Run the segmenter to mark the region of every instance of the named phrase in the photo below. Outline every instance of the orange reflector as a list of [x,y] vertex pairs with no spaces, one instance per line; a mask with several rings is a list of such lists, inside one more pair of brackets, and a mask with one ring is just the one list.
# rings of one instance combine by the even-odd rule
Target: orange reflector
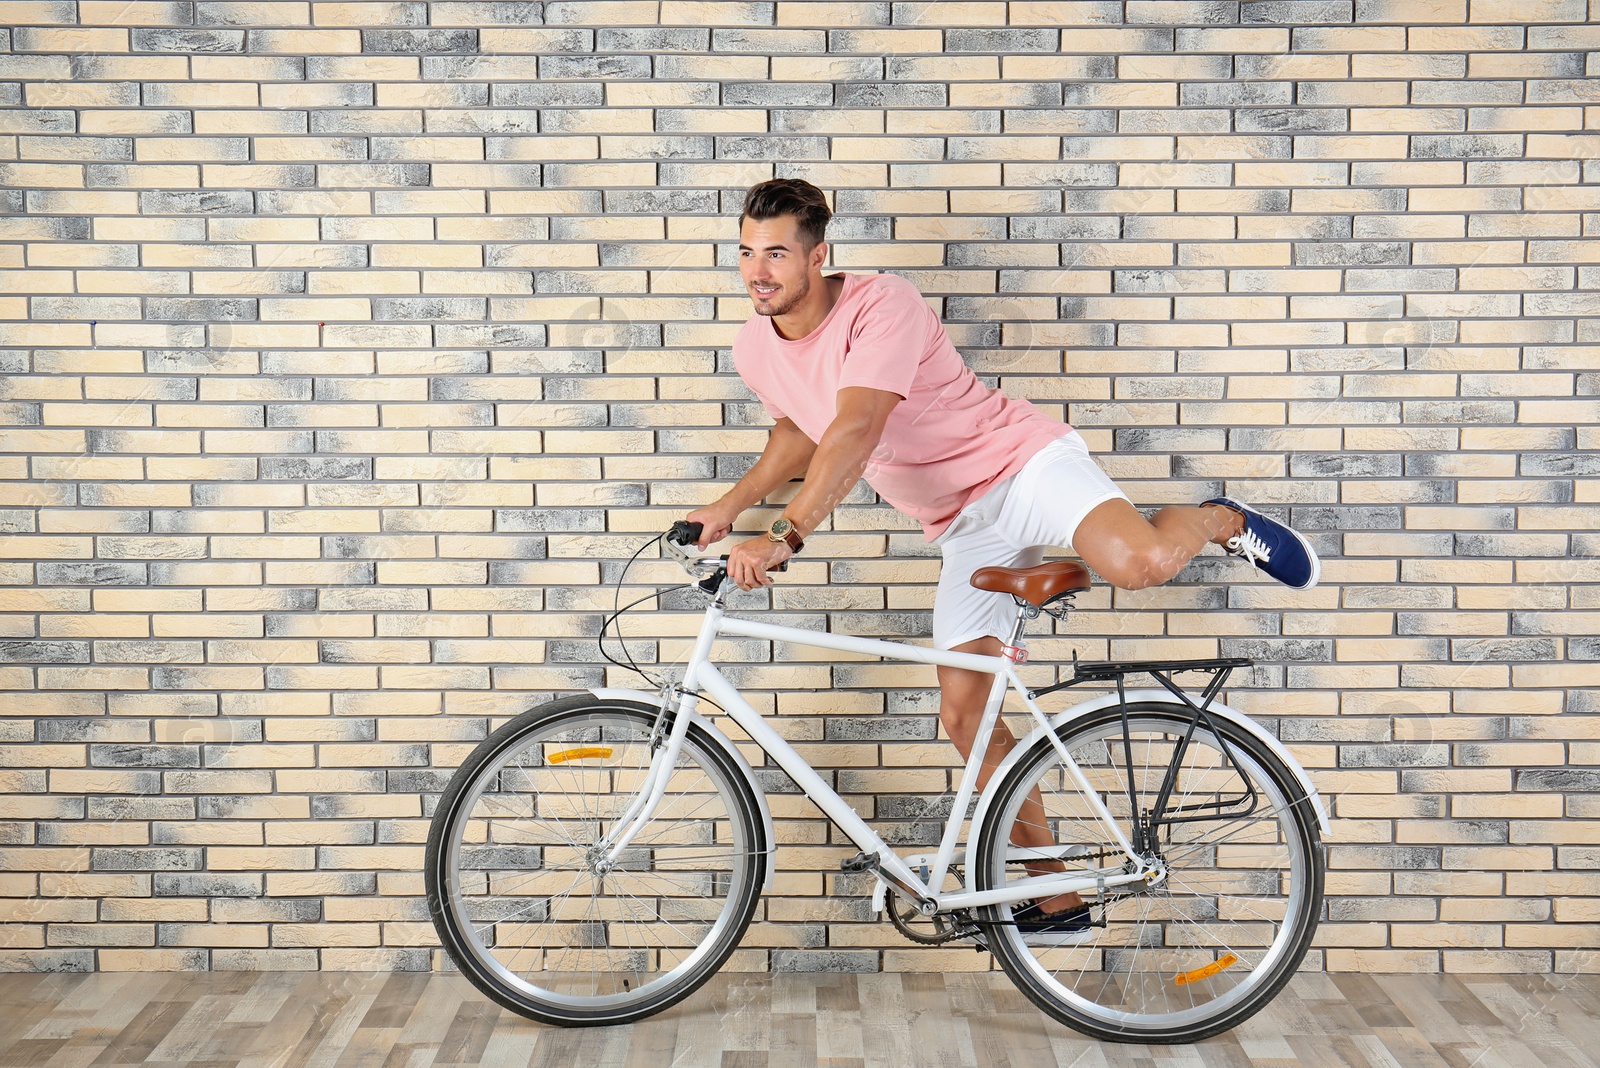
[[1176,985],[1184,985],[1202,980],[1217,974],[1239,961],[1238,957],[1234,953],[1230,952],[1212,963],[1191,971],[1177,975],[1173,980]]
[[564,750],[549,754],[546,759],[550,763],[559,764],[574,760],[588,758],[609,758],[613,751],[611,747],[589,747]]

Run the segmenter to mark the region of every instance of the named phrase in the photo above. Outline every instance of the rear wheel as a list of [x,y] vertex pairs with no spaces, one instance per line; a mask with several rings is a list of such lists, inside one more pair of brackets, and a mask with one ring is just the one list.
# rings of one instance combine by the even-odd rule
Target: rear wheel
[[[1191,1042],[1231,1029],[1267,1004],[1285,985],[1304,957],[1320,914],[1325,865],[1315,812],[1294,774],[1257,736],[1232,722],[1216,718],[1190,735],[1191,716],[1167,704],[1130,704],[1126,749],[1120,710],[1114,706],[1065,723],[1056,732],[1128,839],[1140,843],[1136,823],[1147,820],[1170,773],[1169,815],[1185,820],[1157,824],[1142,849],[1167,874],[1159,883],[1085,892],[1092,925],[1069,944],[1048,945],[1008,924],[1021,903],[989,907],[987,942],[1015,983],[1039,1008],[1083,1033],[1108,1041]],[[979,889],[1000,888],[1029,875],[1010,842],[1033,842],[1030,795],[1038,789],[1046,828],[1056,844],[1078,847],[1065,852],[1067,870],[1117,869],[1126,859],[1079,792],[1051,740],[1043,736],[1017,761],[999,787],[978,837],[975,878]]]
[[426,850],[425,879],[430,910],[444,946],[468,979],[492,1000],[526,1017],[559,1025],[620,1024],[652,1015],[690,995],[723,964],[740,940],[757,905],[768,846],[757,800],[742,770],[709,734],[691,724],[654,815],[610,868],[595,847],[623,815],[646,780],[658,711],[651,706],[582,695],[535,708],[499,728],[468,757],[439,799]]

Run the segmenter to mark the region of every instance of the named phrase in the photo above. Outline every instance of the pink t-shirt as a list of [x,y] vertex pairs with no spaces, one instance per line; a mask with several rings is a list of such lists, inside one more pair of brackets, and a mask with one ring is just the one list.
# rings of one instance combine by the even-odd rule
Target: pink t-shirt
[[961,509],[1016,472],[1045,445],[1073,430],[1031,404],[982,385],[954,348],[938,318],[913,284],[896,275],[845,275],[843,292],[823,322],[804,338],[789,341],[778,334],[769,316],[753,315],[736,335],[732,351],[737,371],[775,419],[787,416],[812,440],[818,443],[836,415],[838,391],[847,387],[868,387],[894,393],[906,399],[890,413],[881,442],[869,461],[864,478],[884,500],[921,523],[928,541],[937,537]]

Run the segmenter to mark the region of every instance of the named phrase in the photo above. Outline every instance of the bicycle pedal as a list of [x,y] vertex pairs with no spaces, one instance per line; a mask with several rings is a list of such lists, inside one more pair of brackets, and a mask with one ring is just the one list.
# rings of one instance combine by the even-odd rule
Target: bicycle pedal
[[854,856],[841,861],[839,867],[842,872],[855,874],[874,870],[878,864],[878,859],[876,855],[863,851]]

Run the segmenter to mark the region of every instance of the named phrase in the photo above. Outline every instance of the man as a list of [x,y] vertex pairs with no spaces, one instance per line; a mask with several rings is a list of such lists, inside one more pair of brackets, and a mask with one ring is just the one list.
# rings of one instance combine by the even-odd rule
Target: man
[[[1296,589],[1311,588],[1319,576],[1319,559],[1300,534],[1229,498],[1161,509],[1148,521],[1092,459],[1079,434],[1032,405],[983,386],[961,360],[939,321],[912,284],[897,276],[822,275],[830,210],[821,191],[801,179],[774,179],[749,189],[740,218],[740,270],[755,311],[733,342],[735,368],[775,420],[767,445],[751,470],[721,498],[686,517],[703,525],[700,548],[727,537],[741,513],[796,476],[805,484],[767,534],[733,546],[727,573],[744,590],[772,584],[767,571],[793,555],[862,477],[894,507],[917,520],[944,558],[932,617],[935,647],[998,656],[1016,614],[1010,596],[973,589],[968,580],[979,567],[1038,565],[1047,546],[1069,546],[1110,584],[1133,591],[1172,579],[1210,541]],[[964,758],[971,752],[992,679],[982,673],[940,666],[941,721]],[[1044,933],[1082,932],[1088,919],[1079,895],[1069,893],[1035,903],[1015,913],[1019,927]],[[991,740],[979,779],[984,784],[1015,741],[1002,721]],[[1048,834],[1021,830],[1044,822],[1019,819],[1018,845],[1052,845]],[[1029,865],[1042,873],[1060,864]]]

